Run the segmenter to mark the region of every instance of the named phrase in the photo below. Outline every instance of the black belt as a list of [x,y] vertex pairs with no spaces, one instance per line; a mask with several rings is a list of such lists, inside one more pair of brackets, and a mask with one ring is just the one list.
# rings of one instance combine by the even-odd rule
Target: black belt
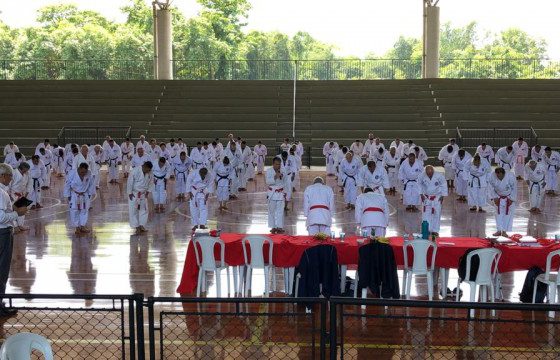
[[50,166],[51,163],[50,162],[46,164],[44,164],[45,167]]
[[481,186],[480,177],[476,176],[471,174],[472,177],[474,178],[472,182],[471,180],[471,188],[472,188],[474,183],[474,179],[476,179],[478,182],[478,187],[480,188]]
[[530,182],[532,183],[530,187],[530,194],[532,194],[533,190],[534,185],[535,186],[538,186],[539,194],[540,194],[541,183],[544,179],[543,180],[536,182]]
[[225,180],[225,179],[229,180],[229,175],[223,176],[219,174],[216,174],[217,178],[218,176],[217,182],[218,184],[221,180]]
[[40,183],[39,178],[32,178],[33,180],[33,189],[39,191],[40,191]]
[[356,186],[356,180],[354,176],[351,176],[345,173],[343,173],[347,176],[346,177],[343,183],[343,186],[344,188],[348,179],[349,178],[353,179]]
[[417,180],[407,180],[405,184],[404,185],[404,189],[405,191],[409,182],[417,182]]
[[549,163],[547,170],[551,170],[551,168],[552,166],[554,170],[557,171],[557,166],[550,164]]
[[183,178],[183,181],[187,182],[186,181],[186,177],[185,173],[189,170],[181,171],[176,170],[175,169],[177,180],[179,175],[176,174],[181,174]]
[[[118,157],[116,158],[110,158],[109,161],[109,166],[111,166],[111,163],[114,162],[118,161]],[[116,162],[115,165],[117,165]]]
[[396,168],[396,165],[386,165],[387,168]]

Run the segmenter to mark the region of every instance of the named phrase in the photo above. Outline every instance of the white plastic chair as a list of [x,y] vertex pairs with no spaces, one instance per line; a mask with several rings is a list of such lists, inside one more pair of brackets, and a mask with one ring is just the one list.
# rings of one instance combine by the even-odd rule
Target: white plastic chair
[[[403,291],[406,295],[406,299],[410,299],[411,286],[412,280],[412,275],[427,275],[428,292],[429,300],[433,300],[433,276],[437,247],[436,243],[428,240],[413,240],[411,241],[405,241],[403,245],[404,261],[403,286]],[[413,252],[413,261],[412,268],[409,268],[408,259],[408,248],[412,246]],[[431,260],[431,264],[428,268],[428,252],[430,248],[433,248]]]
[[[479,286],[481,297],[483,302],[487,302],[488,298],[487,289],[489,289],[490,295],[490,301],[494,303],[495,297],[495,292],[494,285],[498,271],[498,265],[501,255],[501,251],[495,248],[485,248],[472,251],[467,254],[466,261],[466,272],[465,272],[467,279],[458,279],[456,301],[459,301],[460,289],[461,280],[465,282],[470,286],[470,302],[476,302],[476,287]],[[474,255],[478,255],[479,259],[479,267],[474,281],[470,281],[470,277],[472,258]],[[471,310],[471,317],[474,317],[474,310]],[[492,315],[495,316],[495,310],[492,310]]]
[[31,360],[31,355],[33,350],[41,351],[45,360],[54,360],[52,349],[49,341],[42,336],[36,334],[24,332],[25,333],[19,333],[11,336],[4,342],[0,351],[0,360]]
[[537,287],[539,282],[543,283],[547,285],[547,297],[548,303],[554,303],[558,302],[557,300],[558,290],[560,286],[560,276],[558,276],[560,271],[560,267],[553,272],[552,269],[552,262],[555,256],[560,256],[560,250],[556,250],[548,254],[546,264],[546,269],[545,273],[539,275],[535,278],[532,301],[534,304],[535,302]]
[[[272,275],[273,281],[273,288],[276,289],[276,277],[274,271],[274,267],[272,263],[273,249],[273,243],[272,239],[266,236],[258,235],[249,235],[242,239],[242,243],[244,259],[247,272],[245,287],[245,296],[248,296],[248,292],[251,290],[252,274],[253,269],[263,269],[265,281],[264,284],[264,296],[268,297],[270,289],[270,275]],[[263,254],[263,249],[266,242],[269,246],[268,257],[268,262],[265,262]],[[241,272],[240,279],[240,285],[244,284],[243,277],[243,272]],[[249,244],[250,254],[250,258],[249,260],[247,249],[247,244]],[[238,293],[242,293],[242,289],[240,288]]]
[[[207,236],[203,236],[201,237],[194,237],[193,242],[197,264],[199,268],[197,291],[197,296],[200,297],[201,290],[205,292],[206,286],[206,272],[212,272],[215,274],[215,278],[217,291],[217,297],[221,297],[221,280],[220,275],[221,271],[225,269],[227,273],[227,281],[228,297],[230,293],[230,285],[229,281],[230,277],[229,267],[225,262],[225,243],[221,240],[219,238]],[[216,260],[214,254],[214,249],[216,244],[219,244],[220,248],[220,255],[219,260]],[[233,278],[234,276],[234,289],[237,289],[237,273],[234,269]],[[199,247],[201,252],[199,255]]]

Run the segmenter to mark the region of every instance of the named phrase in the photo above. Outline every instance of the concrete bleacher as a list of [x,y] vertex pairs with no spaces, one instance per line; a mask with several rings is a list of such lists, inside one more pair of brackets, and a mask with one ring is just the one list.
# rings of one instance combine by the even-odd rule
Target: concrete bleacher
[[[273,149],[286,137],[292,137],[293,82],[289,81],[203,81],[0,81],[0,144],[13,140],[28,154],[42,138],[49,138],[54,141],[60,129],[66,126],[90,126],[94,127],[131,126],[134,138],[142,134],[162,140],[181,137],[190,145],[201,139],[224,138],[229,131],[246,139],[252,145],[259,139]],[[539,135],[539,143],[559,147],[560,124],[560,80],[466,80],[438,79],[429,80],[331,81],[301,81],[297,82],[296,111],[296,137],[314,149],[312,163],[318,165],[324,163],[319,149],[329,139],[348,145],[357,138],[364,139],[371,130],[386,142],[396,137],[406,140],[411,139],[430,150],[440,148],[450,136],[455,136],[455,128],[527,128],[532,126]]]

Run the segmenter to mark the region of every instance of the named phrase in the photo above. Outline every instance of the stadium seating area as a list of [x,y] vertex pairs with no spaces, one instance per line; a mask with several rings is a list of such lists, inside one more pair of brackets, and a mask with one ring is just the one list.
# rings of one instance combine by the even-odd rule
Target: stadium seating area
[[[190,146],[200,139],[224,138],[228,131],[247,139],[251,145],[261,138],[267,146],[275,147],[283,138],[292,134],[293,83],[289,81],[2,81],[0,85],[0,144],[14,140],[27,155],[42,138],[55,139],[63,126],[89,126],[94,127],[131,126],[133,138],[142,134],[159,139],[182,137]],[[560,115],[560,80],[466,80],[440,79],[435,80],[325,81],[300,81],[297,85],[296,108],[296,136],[307,145],[318,149],[328,140],[335,140],[343,144],[349,144],[357,138],[364,139],[370,130],[386,141],[397,136],[405,140],[410,138],[427,148],[429,155],[434,155],[434,149],[441,147],[449,136],[455,136],[455,128],[526,128],[533,126],[538,134],[540,143],[559,147],[560,124],[557,120]],[[313,150],[313,164],[322,164],[322,158],[319,150]]]

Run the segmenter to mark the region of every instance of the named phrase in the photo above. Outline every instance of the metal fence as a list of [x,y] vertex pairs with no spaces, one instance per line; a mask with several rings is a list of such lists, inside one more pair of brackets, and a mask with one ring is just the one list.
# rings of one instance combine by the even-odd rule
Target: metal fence
[[[421,79],[421,59],[335,59],[313,60],[184,60],[178,59],[173,61],[174,78],[180,80],[294,80],[338,80],[412,79]],[[152,60],[129,60],[110,59],[106,60],[0,60],[0,79],[7,80],[145,80],[154,78]],[[553,79],[560,78],[560,62],[547,59],[440,59],[440,78],[475,79]]]
[[560,323],[555,317],[549,317],[549,310],[559,311],[560,305],[548,305],[492,303],[467,303],[366,299],[330,298],[330,343],[338,345],[330,347],[330,359],[505,359],[560,359]]
[[150,348],[150,359],[253,359],[257,360],[268,359],[324,359],[326,354],[326,324],[327,304],[326,299],[297,299],[311,305],[311,312],[306,312],[305,306],[295,304],[293,298],[245,298],[233,299],[221,298],[217,299],[203,298],[149,298],[147,302],[148,312]]
[[514,141],[522,136],[531,148],[538,143],[538,136],[535,130],[532,128],[519,129],[521,128],[513,129],[494,128],[486,129],[474,129],[456,128],[456,138],[459,146],[469,149],[475,148],[483,142],[497,149],[500,147],[511,145]]
[[137,339],[143,339],[142,295],[12,295],[2,295],[3,300],[11,307],[15,307],[19,310],[17,316],[2,319],[2,337],[6,338],[14,334],[22,332],[30,332],[44,336],[50,341],[56,358],[89,359],[144,359],[143,349],[136,349]]
[[116,144],[119,145],[127,138],[131,138],[131,127],[63,127],[59,132],[57,139],[60,146],[70,143],[83,144],[102,144],[105,140],[106,135],[114,139]]

